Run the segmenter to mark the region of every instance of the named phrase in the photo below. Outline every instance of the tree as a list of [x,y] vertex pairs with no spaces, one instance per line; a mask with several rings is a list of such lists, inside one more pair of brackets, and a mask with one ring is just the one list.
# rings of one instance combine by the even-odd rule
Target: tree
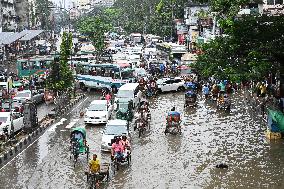
[[214,75],[218,78],[223,79],[229,79],[234,81],[239,80],[260,80],[265,78],[270,73],[276,74],[276,70],[280,70],[280,67],[283,62],[284,53],[282,49],[284,48],[284,38],[283,34],[284,30],[283,26],[284,22],[284,18],[281,16],[271,16],[264,15],[256,17],[247,16],[234,20],[229,27],[227,27],[224,32],[228,35],[218,37],[210,42],[201,46],[203,54],[198,57],[198,62],[195,66],[200,72],[202,75],[207,76]]
[[111,30],[111,25],[104,22],[99,16],[94,16],[96,17],[86,17],[79,21],[79,31],[82,33],[87,35],[88,37],[92,42],[94,46],[96,51],[97,59],[99,58],[105,48],[105,42],[104,44],[105,38],[105,32],[109,31],[110,28]]
[[47,0],[36,0],[34,5],[35,7],[35,13],[37,17],[41,24],[41,28],[46,30],[50,30],[51,29],[51,25],[49,20],[50,20],[51,9],[48,7],[53,7],[53,3],[51,1]]
[[60,46],[60,58],[56,58],[54,62],[52,62],[51,66],[51,70],[47,79],[47,88],[56,92],[60,93],[65,91],[69,89],[73,86],[74,79],[69,65],[68,64],[68,60],[70,56],[71,52],[72,44],[72,33],[70,33],[64,32],[62,38],[62,42]]

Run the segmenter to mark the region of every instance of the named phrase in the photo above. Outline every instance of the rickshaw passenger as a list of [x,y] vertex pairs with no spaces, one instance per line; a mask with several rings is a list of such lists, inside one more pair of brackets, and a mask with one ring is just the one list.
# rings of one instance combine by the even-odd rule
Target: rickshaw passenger
[[209,87],[206,85],[205,84],[202,90],[204,95],[209,95]]
[[112,145],[112,156],[117,157],[119,159],[121,159],[123,156],[122,151],[123,153],[123,147],[122,143],[121,143],[119,138],[116,138],[115,144],[114,142]]
[[123,145],[124,149],[127,147],[131,148],[130,147],[130,143],[126,136],[122,136],[121,144]]

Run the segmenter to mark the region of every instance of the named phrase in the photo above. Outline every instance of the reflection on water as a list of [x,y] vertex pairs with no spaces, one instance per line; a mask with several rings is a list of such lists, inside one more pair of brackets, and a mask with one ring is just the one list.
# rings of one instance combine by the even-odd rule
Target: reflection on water
[[[233,98],[234,103],[231,112],[217,111],[214,102],[199,100],[198,107],[190,109],[183,109],[184,96],[181,93],[163,95],[151,101],[152,124],[151,133],[141,140],[135,135],[133,141],[134,149],[132,155],[132,163],[131,168],[119,175],[116,175],[110,184],[109,188],[199,188],[265,188],[269,186],[273,188],[283,188],[282,179],[284,164],[284,148],[283,141],[270,145],[265,138],[264,134],[265,126],[251,116],[251,112],[245,107],[245,102],[237,95]],[[183,112],[183,132],[182,136],[164,135],[165,121],[166,114],[174,105],[178,111]],[[229,165],[229,170],[224,170],[216,169],[215,165],[223,162]]]
[[[183,109],[184,95],[180,93],[162,95],[155,99],[151,100],[151,111],[152,115],[151,130],[142,138],[138,138],[138,134],[134,132],[132,141],[133,149],[131,166],[122,166],[118,173],[113,176],[107,188],[112,189],[149,189],[156,188],[160,189],[172,188],[176,189],[183,188],[187,189],[196,188],[273,188],[280,189],[284,188],[283,182],[284,164],[284,140],[268,142],[264,135],[265,125],[261,124],[258,119],[246,106],[245,102],[237,95],[233,98],[233,104],[231,112],[216,111],[216,104],[199,98],[198,108]],[[41,138],[4,168],[0,172],[0,188],[19,189],[25,188],[32,189],[62,188],[71,189],[86,188],[86,178],[84,173],[88,165],[86,157],[81,155],[75,169],[70,158],[69,144],[70,130],[65,128],[71,121],[78,118],[78,113],[69,116],[64,124],[57,127],[53,133],[46,132]],[[182,135],[164,135],[165,118],[168,112],[174,105],[182,114]],[[96,153],[102,161],[109,161],[109,154],[100,154],[101,132],[105,126],[86,126],[87,132],[87,140],[90,146],[91,155]],[[228,164],[229,170],[216,169],[215,165],[222,162]],[[85,126],[81,118],[75,126]],[[94,99],[90,98],[85,104],[85,107]]]

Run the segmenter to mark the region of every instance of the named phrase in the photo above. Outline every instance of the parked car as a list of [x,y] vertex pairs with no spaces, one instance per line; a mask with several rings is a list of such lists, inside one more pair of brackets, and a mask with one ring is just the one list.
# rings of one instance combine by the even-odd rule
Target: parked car
[[177,91],[181,91],[185,90],[184,84],[186,83],[181,79],[183,78],[168,78],[158,79],[157,82],[158,89],[160,92]]
[[35,103],[40,103],[44,101],[44,95],[43,91],[41,91],[33,90],[32,92],[29,90],[25,90],[18,92],[14,98],[12,99],[22,102],[24,102],[32,99]]
[[92,101],[85,114],[84,122],[87,124],[98,124],[107,123],[107,122],[111,116],[112,111],[113,109],[113,105],[112,105],[106,100],[96,100]]
[[[9,112],[0,112],[0,136],[3,136],[4,134],[4,130],[7,129],[8,133],[9,134],[10,134],[11,128],[11,113]],[[14,132],[17,132],[21,130],[24,126],[23,121],[23,117],[21,113],[19,113],[13,112],[12,115],[14,130]]]
[[130,135],[127,129],[128,128],[127,124],[128,124],[126,120],[121,120],[115,119],[117,120],[109,120],[104,131],[103,132],[101,147],[101,150],[107,152],[111,150],[112,142],[114,138],[119,136],[126,135],[129,140],[130,136]]

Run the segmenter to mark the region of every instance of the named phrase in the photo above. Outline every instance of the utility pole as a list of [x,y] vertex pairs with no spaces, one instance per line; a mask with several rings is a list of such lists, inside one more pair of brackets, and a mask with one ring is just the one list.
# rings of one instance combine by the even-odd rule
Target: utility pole
[[1,24],[0,28],[0,32],[4,31],[3,30],[3,12],[2,3],[0,3],[0,24]]

